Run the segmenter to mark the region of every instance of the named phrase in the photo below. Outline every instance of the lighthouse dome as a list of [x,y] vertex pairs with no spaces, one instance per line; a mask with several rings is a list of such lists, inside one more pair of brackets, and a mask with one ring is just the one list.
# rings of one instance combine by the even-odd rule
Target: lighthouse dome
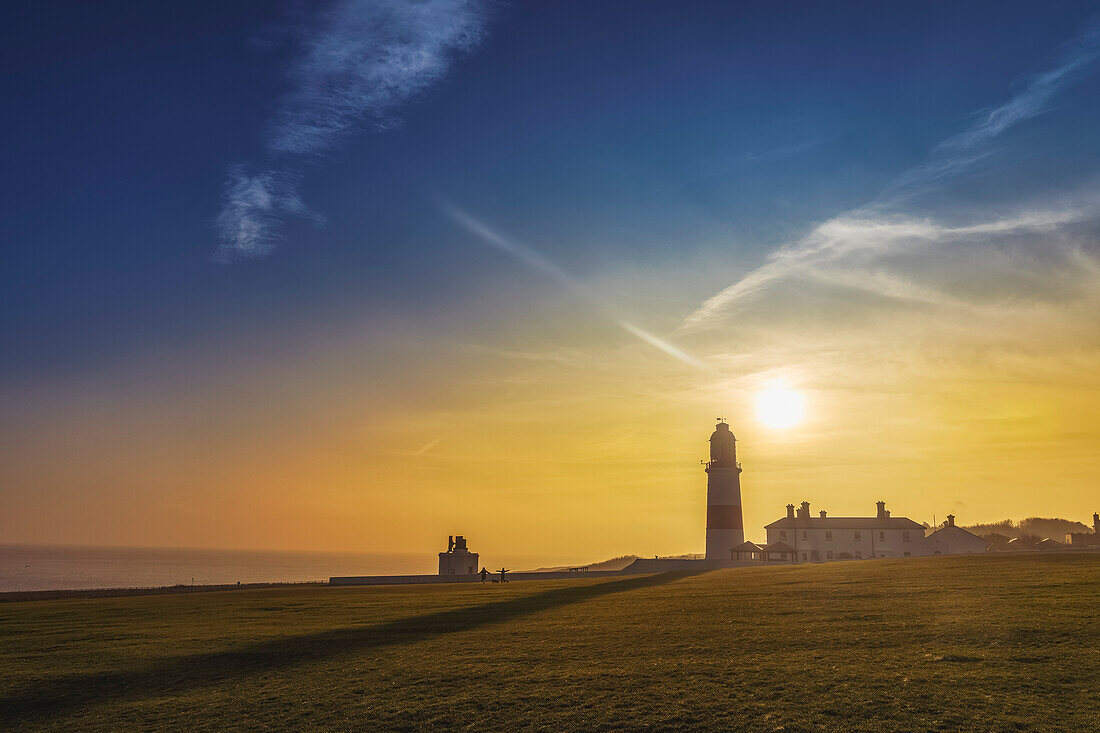
[[734,435],[731,431],[728,424],[724,422],[719,422],[716,426],[715,432],[711,435],[710,440],[713,444],[716,440],[721,441],[736,440]]
[[710,438],[711,450],[711,462],[720,466],[733,466],[736,461],[736,439],[726,422],[718,422],[715,431]]

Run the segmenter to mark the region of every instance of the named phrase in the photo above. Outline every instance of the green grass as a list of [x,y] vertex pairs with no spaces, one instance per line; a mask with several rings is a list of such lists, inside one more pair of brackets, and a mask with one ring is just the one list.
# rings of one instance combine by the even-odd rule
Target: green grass
[[876,561],[725,570],[701,574],[442,586],[263,589],[179,595],[9,603],[0,605],[0,730],[329,729],[594,729],[899,730],[1100,730],[1100,553],[1059,553]]

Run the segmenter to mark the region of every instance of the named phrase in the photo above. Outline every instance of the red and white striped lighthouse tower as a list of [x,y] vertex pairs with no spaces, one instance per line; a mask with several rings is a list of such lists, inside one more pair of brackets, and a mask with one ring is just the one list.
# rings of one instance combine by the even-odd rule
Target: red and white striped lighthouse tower
[[708,477],[707,496],[706,560],[731,560],[730,550],[744,543],[744,537],[740,487],[741,466],[736,459],[736,440],[727,423],[720,419],[710,439],[710,461],[705,465]]

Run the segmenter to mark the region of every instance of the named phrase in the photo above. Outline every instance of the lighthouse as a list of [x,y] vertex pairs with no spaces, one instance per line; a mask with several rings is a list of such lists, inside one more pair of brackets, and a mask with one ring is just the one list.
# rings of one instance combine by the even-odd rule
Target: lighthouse
[[727,423],[720,419],[715,431],[710,438],[710,459],[705,469],[708,476],[707,491],[706,560],[711,561],[730,560],[730,550],[744,543],[744,538],[740,486],[741,467],[736,458],[736,440]]

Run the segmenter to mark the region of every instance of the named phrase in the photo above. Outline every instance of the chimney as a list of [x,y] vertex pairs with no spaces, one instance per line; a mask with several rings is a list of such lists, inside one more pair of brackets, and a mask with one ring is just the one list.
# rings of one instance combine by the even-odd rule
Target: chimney
[[827,514],[825,510],[821,510],[819,513],[821,519],[825,519]]
[[955,515],[951,514],[950,514],[948,515],[947,516],[947,526],[952,527],[956,526],[955,525]]
[[887,510],[885,512],[885,518],[890,518],[891,513],[889,512],[891,511]]
[[793,519],[795,516],[795,505],[791,504],[786,505],[787,514],[787,518]]
[[877,509],[877,518],[881,519],[885,519],[889,516],[885,509],[885,501],[879,501],[876,503]]
[[810,506],[809,502],[803,501],[800,506],[798,514],[800,518],[809,518]]

